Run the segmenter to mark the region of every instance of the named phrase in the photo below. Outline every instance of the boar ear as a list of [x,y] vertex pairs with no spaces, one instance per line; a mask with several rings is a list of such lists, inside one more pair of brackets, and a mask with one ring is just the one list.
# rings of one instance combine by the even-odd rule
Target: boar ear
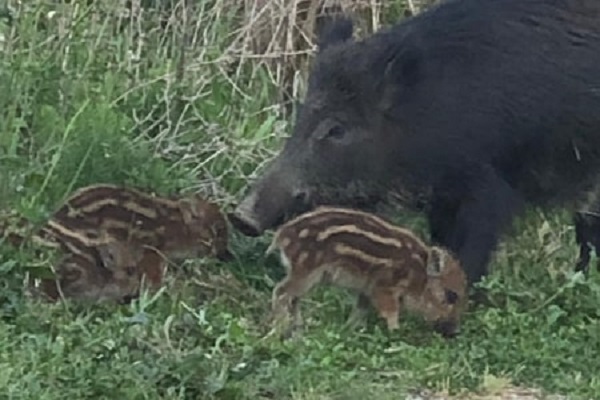
[[318,40],[317,39],[319,52],[320,52],[333,45],[342,43],[352,38],[353,32],[353,21],[348,17],[340,13],[337,13],[333,15],[325,15],[320,18],[316,28]]
[[388,84],[395,84],[404,87],[411,87],[419,81],[423,70],[423,52],[420,46],[416,44],[403,44],[401,48],[392,50],[394,54],[390,56],[385,64],[384,81]]
[[401,100],[402,93],[415,87],[420,81],[422,77],[424,67],[422,50],[417,46],[412,44],[404,46],[400,50],[394,49],[389,49],[395,53],[384,61],[384,66],[383,78],[381,82],[381,92],[385,109],[391,108]]
[[433,246],[430,250],[427,261],[426,272],[427,270],[427,275],[431,277],[435,277],[439,276],[442,272],[445,264],[446,258],[446,253],[440,247]]

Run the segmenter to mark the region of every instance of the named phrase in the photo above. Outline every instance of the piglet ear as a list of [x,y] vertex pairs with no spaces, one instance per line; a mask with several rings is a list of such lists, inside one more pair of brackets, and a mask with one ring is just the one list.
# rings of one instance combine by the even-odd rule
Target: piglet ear
[[118,253],[117,245],[113,242],[106,242],[100,244],[96,247],[101,260],[104,267],[110,270],[114,270],[117,263]]
[[75,282],[80,280],[84,278],[85,272],[80,265],[74,262],[64,262],[64,268],[60,271],[59,276],[63,279],[68,282]]
[[199,218],[199,212],[196,206],[195,202],[189,199],[180,199],[179,202],[179,207],[185,224],[190,224],[195,219]]
[[320,17],[317,24],[316,29],[318,40],[317,40],[319,51],[320,52],[333,45],[340,44],[352,38],[353,32],[353,23],[352,19],[344,15],[339,12],[338,12]]
[[429,255],[427,261],[426,272],[427,270],[427,275],[431,277],[435,277],[439,276],[442,272],[446,261],[446,252],[442,249],[438,247],[434,246],[430,249]]

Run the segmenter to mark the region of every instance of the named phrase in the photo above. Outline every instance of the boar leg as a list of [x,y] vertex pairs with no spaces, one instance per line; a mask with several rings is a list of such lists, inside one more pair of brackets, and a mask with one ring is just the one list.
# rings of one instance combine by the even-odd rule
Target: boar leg
[[[592,249],[598,256],[598,252],[600,249],[600,217],[596,214],[578,212],[575,214],[574,221],[576,245],[579,245],[580,251],[579,257],[574,271],[582,271],[586,277],[589,273],[589,265]],[[597,262],[596,268],[600,271],[600,259]],[[594,209],[598,208],[595,204]]]
[[359,327],[364,321],[366,317],[370,305],[370,301],[369,297],[362,293],[358,293],[354,306],[346,322],[345,321],[345,326],[350,329],[355,329]]
[[591,228],[586,216],[581,213],[576,213],[574,218],[575,236],[576,244],[578,244],[580,249],[579,259],[578,260],[575,269],[576,272],[581,271],[587,276],[589,269],[589,263],[591,258],[590,254],[592,249],[589,242],[589,238],[593,235]]
[[430,237],[433,244],[445,246],[449,246],[450,236],[455,223],[455,218],[459,208],[454,204],[441,197],[434,197],[430,207],[430,211],[427,216],[430,233]]
[[[521,198],[505,181],[500,178],[489,168],[480,167],[481,172],[477,177],[472,177],[468,185],[469,191],[461,196],[462,200],[458,202],[450,200],[450,204],[458,204],[457,213],[453,215],[450,213],[445,220],[446,226],[440,222],[433,230],[441,228],[446,236],[444,245],[457,254],[468,278],[470,286],[480,281],[487,271],[487,266],[502,231],[522,209],[523,203]],[[451,210],[451,206],[446,206],[446,210]]]

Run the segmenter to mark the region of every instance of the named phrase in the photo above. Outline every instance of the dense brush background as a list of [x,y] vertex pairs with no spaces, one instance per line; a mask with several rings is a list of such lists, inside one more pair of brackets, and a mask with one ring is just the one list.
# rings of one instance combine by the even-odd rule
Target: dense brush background
[[[171,268],[165,290],[127,306],[82,307],[67,303],[48,305],[29,299],[23,292],[23,277],[47,267],[47,261],[0,244],[0,399],[353,399],[456,398],[542,398],[541,391],[582,399],[600,398],[599,358],[600,348],[600,281],[595,269],[587,281],[572,271],[577,253],[569,216],[532,210],[526,221],[520,221],[501,246],[492,263],[493,272],[484,284],[490,291],[490,304],[469,310],[460,338],[447,342],[430,332],[418,319],[408,316],[399,333],[389,334],[374,315],[369,328],[351,333],[341,328],[353,300],[343,291],[318,289],[302,303],[308,324],[302,339],[288,344],[262,338],[267,329],[263,322],[274,282],[284,274],[277,261],[263,256],[268,237],[251,240],[232,232],[232,246],[238,260],[227,265],[199,259]],[[239,199],[246,186],[290,134],[291,100],[301,97],[314,46],[312,34],[319,8],[315,0],[167,0],[95,1],[11,0],[0,5],[0,211],[15,210],[34,223],[42,223],[69,193],[80,186],[101,182],[124,184],[162,194],[200,191],[227,209]],[[368,34],[427,5],[415,0],[345,0],[341,7],[356,16],[359,36]],[[423,219],[399,213],[397,220],[425,235]]]

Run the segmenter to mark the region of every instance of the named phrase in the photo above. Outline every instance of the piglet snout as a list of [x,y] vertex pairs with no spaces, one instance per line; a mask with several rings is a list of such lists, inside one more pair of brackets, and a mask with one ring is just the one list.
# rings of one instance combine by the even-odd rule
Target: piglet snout
[[438,321],[434,324],[433,329],[443,337],[449,339],[457,336],[460,331],[457,322],[445,320],[447,321]]

